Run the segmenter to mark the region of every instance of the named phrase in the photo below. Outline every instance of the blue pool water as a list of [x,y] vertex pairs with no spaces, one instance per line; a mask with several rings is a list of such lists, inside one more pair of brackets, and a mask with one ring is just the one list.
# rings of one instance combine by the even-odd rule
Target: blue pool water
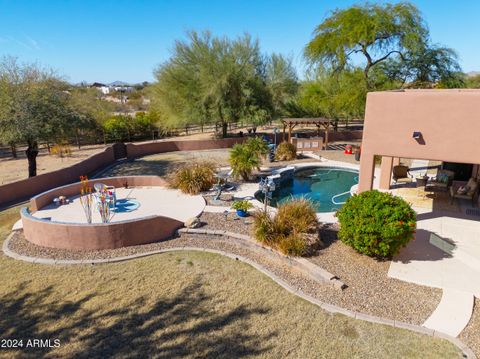
[[[350,190],[352,186],[358,183],[358,171],[347,169],[331,167],[317,167],[311,168],[301,169],[295,172],[293,179],[283,181],[280,186],[273,193],[269,204],[273,206],[293,198],[303,197],[311,200],[317,212],[329,212],[338,210],[350,195]],[[263,201],[263,194],[258,192],[256,196],[258,200]]]

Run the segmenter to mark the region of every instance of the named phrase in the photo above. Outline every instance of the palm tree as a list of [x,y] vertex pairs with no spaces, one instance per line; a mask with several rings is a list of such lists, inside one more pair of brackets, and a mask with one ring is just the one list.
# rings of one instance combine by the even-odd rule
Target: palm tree
[[247,182],[254,169],[259,170],[262,160],[260,158],[268,153],[268,145],[261,137],[249,138],[245,144],[235,144],[230,152],[230,163],[235,177],[240,177]]

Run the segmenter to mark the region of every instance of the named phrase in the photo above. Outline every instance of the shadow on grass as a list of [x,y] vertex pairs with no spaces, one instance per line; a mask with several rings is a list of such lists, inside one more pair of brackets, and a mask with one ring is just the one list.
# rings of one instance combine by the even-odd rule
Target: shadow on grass
[[[59,339],[62,347],[67,346],[68,356],[78,358],[107,357],[113,356],[132,357],[154,356],[157,358],[190,357],[242,357],[261,354],[273,347],[269,343],[277,334],[257,335],[248,334],[251,322],[268,315],[269,310],[265,308],[248,308],[242,305],[230,310],[217,310],[219,301],[204,292],[200,283],[201,278],[196,278],[176,296],[161,298],[154,303],[147,304],[147,297],[141,296],[125,307],[104,310],[100,313],[92,309],[85,308],[96,295],[90,294],[74,301],[58,301],[53,286],[32,293],[27,291],[28,282],[23,284],[0,298],[0,331],[2,338],[23,339],[25,345],[28,339],[52,339]],[[55,357],[55,348],[24,348],[10,353],[30,358]]]

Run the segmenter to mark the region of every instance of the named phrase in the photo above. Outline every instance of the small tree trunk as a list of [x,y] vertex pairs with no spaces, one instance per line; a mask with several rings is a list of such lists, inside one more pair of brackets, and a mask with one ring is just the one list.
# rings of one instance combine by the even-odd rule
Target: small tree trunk
[[75,132],[76,141],[78,149],[82,148],[81,147],[80,141],[78,127]]
[[223,138],[227,137],[228,127],[228,123],[224,121],[222,123],[222,136]]
[[39,152],[38,149],[38,145],[36,141],[28,141],[28,146],[26,151],[26,155],[28,160],[28,167],[29,177],[33,177],[37,175],[37,166],[36,159]]
[[51,152],[51,150],[49,142],[47,140],[46,144],[49,155]]
[[10,144],[10,145],[12,156],[12,157],[16,159],[17,158],[17,154],[16,145],[13,143]]

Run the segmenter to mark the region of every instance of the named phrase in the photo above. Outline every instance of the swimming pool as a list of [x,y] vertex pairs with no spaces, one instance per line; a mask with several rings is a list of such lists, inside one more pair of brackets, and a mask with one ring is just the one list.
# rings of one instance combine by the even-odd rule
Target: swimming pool
[[[358,171],[353,169],[340,168],[336,167],[310,167],[296,170],[292,179],[287,179],[282,182],[273,193],[269,203],[271,207],[293,198],[303,197],[312,201],[317,212],[330,212],[338,210],[350,196],[350,191],[351,187],[358,183]],[[257,192],[256,197],[259,201],[263,202],[263,193]]]

